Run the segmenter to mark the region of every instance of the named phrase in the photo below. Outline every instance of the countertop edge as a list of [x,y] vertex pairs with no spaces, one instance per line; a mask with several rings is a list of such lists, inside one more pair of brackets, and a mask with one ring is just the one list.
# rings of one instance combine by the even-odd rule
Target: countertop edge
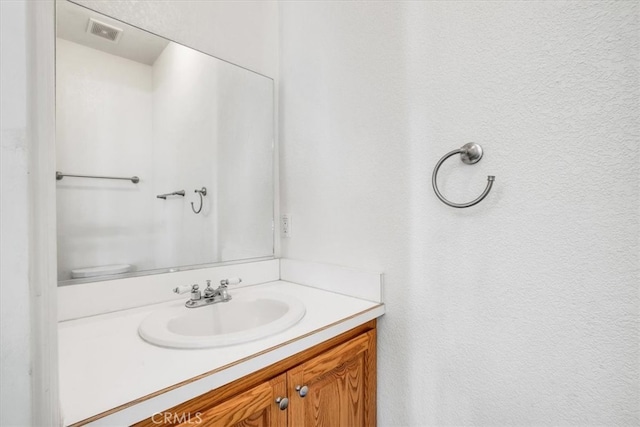
[[130,425],[193,398],[269,366],[281,360],[301,352],[381,316],[385,313],[384,304],[380,303],[370,308],[268,349],[173,386],[101,413],[70,425],[75,426],[85,425],[98,426]]

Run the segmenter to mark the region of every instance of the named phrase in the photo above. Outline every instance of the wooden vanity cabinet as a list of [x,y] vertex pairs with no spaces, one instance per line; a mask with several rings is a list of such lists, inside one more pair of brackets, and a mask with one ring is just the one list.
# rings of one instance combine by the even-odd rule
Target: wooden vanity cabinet
[[371,427],[376,425],[376,325],[374,320],[352,330],[225,386],[216,389],[139,422],[135,426],[226,427],[309,427],[313,426],[336,427]]

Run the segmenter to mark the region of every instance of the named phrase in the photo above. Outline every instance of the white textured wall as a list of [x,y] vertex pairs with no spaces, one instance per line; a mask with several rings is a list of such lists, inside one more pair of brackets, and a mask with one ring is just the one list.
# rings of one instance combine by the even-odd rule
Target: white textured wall
[[[294,237],[282,240],[282,256],[384,271],[387,313],[379,324],[379,426],[420,425],[639,425],[638,322],[639,246],[639,53],[638,2],[289,2],[281,6],[281,210],[293,214]],[[471,140],[483,144],[486,155],[478,165],[467,166],[452,158],[441,168],[441,191],[456,202],[473,198],[483,190],[488,173],[497,175],[494,189],[485,202],[466,210],[451,209],[437,200],[430,186],[431,169],[443,154]]]
[[1,382],[0,397],[0,426],[27,425],[31,424],[31,385],[30,370],[31,366],[28,258],[28,230],[29,220],[27,214],[29,201],[28,196],[27,81],[26,33],[27,29],[26,4],[21,2],[0,2],[1,34],[0,38],[1,116],[1,156],[0,205],[2,209],[0,220],[0,373]]

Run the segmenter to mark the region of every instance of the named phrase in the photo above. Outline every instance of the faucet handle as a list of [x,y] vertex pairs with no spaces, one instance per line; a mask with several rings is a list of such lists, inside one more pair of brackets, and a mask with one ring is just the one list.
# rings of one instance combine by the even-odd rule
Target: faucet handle
[[183,294],[191,291],[192,290],[192,286],[188,285],[182,285],[184,286],[179,286],[173,289],[173,292],[177,294]]
[[238,284],[242,282],[242,279],[238,277],[234,277],[236,278],[230,278],[221,280],[220,283],[221,286],[225,286],[229,285]]
[[198,284],[194,284],[191,289],[191,301],[196,301],[201,299],[201,291],[199,290],[199,286]]

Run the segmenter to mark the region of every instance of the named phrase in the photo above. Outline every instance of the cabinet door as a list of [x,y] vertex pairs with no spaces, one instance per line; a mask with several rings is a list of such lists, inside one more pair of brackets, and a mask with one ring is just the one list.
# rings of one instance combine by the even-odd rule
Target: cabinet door
[[347,427],[376,426],[376,390],[375,369],[376,363],[375,330],[359,336],[320,355],[290,370],[287,374],[287,383],[290,399],[289,426],[301,427],[322,426],[327,427]]
[[271,380],[257,386],[205,411],[190,411],[190,418],[177,426],[185,427],[231,427],[287,427],[287,411],[285,407],[282,411],[276,401],[277,397],[286,398],[286,375],[283,374]]

